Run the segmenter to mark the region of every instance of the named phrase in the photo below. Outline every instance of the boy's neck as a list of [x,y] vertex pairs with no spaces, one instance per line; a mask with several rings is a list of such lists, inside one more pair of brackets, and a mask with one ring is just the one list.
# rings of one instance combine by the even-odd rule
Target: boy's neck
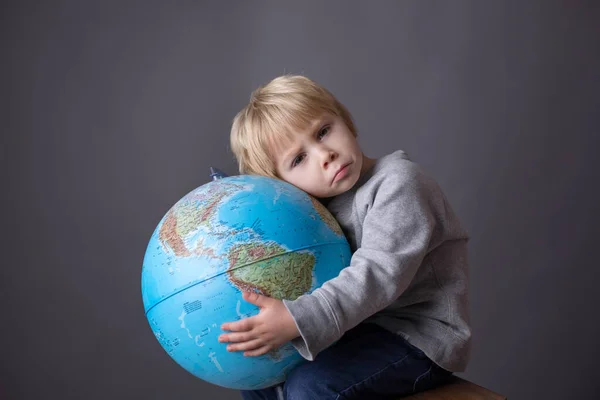
[[368,171],[372,168],[376,161],[377,160],[368,157],[364,155],[364,153],[363,152],[362,157],[363,159],[360,174],[362,176]]

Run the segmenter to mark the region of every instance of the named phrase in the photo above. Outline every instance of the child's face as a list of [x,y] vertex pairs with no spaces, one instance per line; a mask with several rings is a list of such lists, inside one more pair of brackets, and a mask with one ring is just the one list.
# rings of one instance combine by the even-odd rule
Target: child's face
[[340,117],[326,115],[316,120],[307,130],[294,132],[291,145],[278,148],[274,156],[277,176],[316,197],[325,198],[338,195],[352,188],[359,179],[363,165],[363,154],[356,139]]

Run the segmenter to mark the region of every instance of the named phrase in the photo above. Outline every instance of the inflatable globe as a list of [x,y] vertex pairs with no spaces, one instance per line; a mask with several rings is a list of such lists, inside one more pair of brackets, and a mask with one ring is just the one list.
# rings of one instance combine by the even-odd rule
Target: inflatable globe
[[147,319],[154,334],[166,352],[181,366],[194,375],[210,383],[234,389],[260,389],[285,381],[286,374],[304,360],[289,343],[262,356],[245,358],[242,352],[227,352],[225,343],[218,343],[221,323],[239,320],[257,314],[258,308],[242,299],[242,290],[255,291],[274,298],[291,300],[310,292],[338,274],[350,261],[350,248],[337,222],[319,202],[290,184],[274,179],[255,176],[240,175],[212,181],[192,191],[176,203],[161,220],[152,235],[145,254],[142,271],[142,296]]

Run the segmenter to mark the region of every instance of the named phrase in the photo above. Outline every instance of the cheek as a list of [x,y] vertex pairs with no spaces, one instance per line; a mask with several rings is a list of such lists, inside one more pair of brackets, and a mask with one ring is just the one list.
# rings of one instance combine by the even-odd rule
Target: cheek
[[318,196],[322,195],[323,184],[320,179],[310,174],[306,174],[296,178],[292,183],[296,186],[309,193],[313,195]]
[[309,187],[313,185],[313,179],[308,178],[311,176],[309,173],[303,173],[299,172],[297,173],[290,174],[289,173],[287,181],[295,185],[302,188]]
[[344,135],[341,137],[339,142],[341,146],[342,146],[347,149],[351,149],[353,150],[357,147],[357,143],[356,138],[355,138],[349,133]]

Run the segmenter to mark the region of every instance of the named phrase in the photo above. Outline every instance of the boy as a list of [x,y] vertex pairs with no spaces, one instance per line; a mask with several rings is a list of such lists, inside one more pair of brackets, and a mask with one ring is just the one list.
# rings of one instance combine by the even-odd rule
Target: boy
[[303,357],[309,361],[292,370],[284,384],[274,388],[241,392],[245,399],[278,399],[285,393],[285,399],[375,399],[406,395],[442,384],[455,372],[464,371],[468,360],[470,337],[468,306],[467,235],[437,184],[402,152],[398,151],[376,160],[365,156],[358,145],[356,131],[349,112],[330,92],[303,76],[281,76],[255,91],[249,103],[234,119],[231,132],[231,145],[239,164],[240,173],[265,175],[284,180],[324,201],[343,229],[353,252],[351,262],[339,275],[311,293],[292,301],[282,301],[252,293],[244,293],[244,299],[260,307],[260,314],[240,321],[223,324],[219,341],[228,342],[228,351],[243,351],[246,356],[261,355],[290,341]]

